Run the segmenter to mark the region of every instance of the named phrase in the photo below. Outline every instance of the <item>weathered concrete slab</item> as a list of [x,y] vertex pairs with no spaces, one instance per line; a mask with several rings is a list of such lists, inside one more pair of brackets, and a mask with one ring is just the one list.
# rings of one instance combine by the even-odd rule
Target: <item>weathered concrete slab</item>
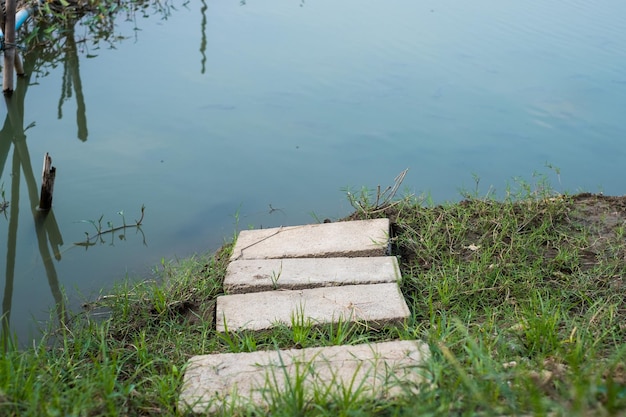
[[308,258],[376,256],[384,256],[387,251],[389,235],[389,219],[376,219],[370,220],[328,223],[255,230],[245,230],[240,232],[230,260],[249,259],[290,258]]
[[366,285],[354,285],[296,290],[282,290],[254,293],[225,295],[217,298],[216,315],[216,331],[225,332],[225,322],[229,331],[269,329],[279,323],[290,326],[293,318],[306,321],[310,320],[313,325],[341,321],[366,322],[373,327],[379,327],[385,324],[400,322],[410,316],[409,309],[397,283],[385,283]]
[[266,405],[271,396],[288,391],[288,380],[293,388],[297,377],[303,379],[305,395],[312,396],[314,392],[327,394],[329,401],[333,396],[343,398],[342,388],[350,391],[350,395],[363,395],[367,398],[385,398],[414,393],[421,387],[428,387],[430,380],[423,367],[430,356],[428,346],[421,341],[395,341],[367,345],[341,346],[274,351],[206,355],[192,357],[188,363],[179,400],[179,409],[183,411],[191,408],[198,413],[215,412],[221,410],[231,410],[251,404]]
[[327,258],[256,259],[232,261],[228,266],[224,282],[225,292],[230,294],[269,291],[277,289],[302,289],[329,286],[398,282],[401,277],[397,259],[391,256],[385,257]]

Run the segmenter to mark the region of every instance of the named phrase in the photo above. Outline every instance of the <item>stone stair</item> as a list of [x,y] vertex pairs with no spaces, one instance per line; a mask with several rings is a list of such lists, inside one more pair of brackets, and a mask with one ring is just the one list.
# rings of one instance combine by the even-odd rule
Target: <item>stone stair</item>
[[[388,219],[331,223],[242,231],[237,239],[224,282],[225,295],[218,297],[216,309],[216,328],[218,332],[269,329],[277,325],[291,326],[294,321],[313,324],[359,322],[375,328],[390,324],[400,324],[411,315],[399,288],[400,274],[396,258],[388,255],[390,225]],[[339,346],[263,352],[203,355],[191,358],[186,371],[180,398],[180,407],[190,407],[197,412],[216,410],[233,401],[235,391],[242,402],[263,403],[268,381],[281,391],[287,377],[294,378],[303,364],[316,370],[307,381],[313,389],[320,384],[336,384],[354,377],[363,382],[372,396],[386,396],[398,392],[398,387],[405,383],[414,386],[425,378],[416,370],[429,355],[427,346],[419,341],[396,341],[355,346]]]

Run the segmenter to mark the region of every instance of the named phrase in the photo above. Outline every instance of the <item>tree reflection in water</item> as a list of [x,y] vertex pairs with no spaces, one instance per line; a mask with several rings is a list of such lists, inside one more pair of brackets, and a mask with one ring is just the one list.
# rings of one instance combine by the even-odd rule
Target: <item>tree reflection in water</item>
[[[79,61],[80,54],[89,51],[89,57],[96,57],[92,52],[104,47],[112,48],[126,38],[116,33],[116,20],[122,18],[135,22],[137,17],[159,16],[165,20],[174,9],[169,1],[148,0],[144,1],[105,1],[97,3],[80,1],[70,1],[70,7],[65,7],[55,2],[46,2],[29,22],[23,26],[17,38],[27,46],[23,55],[24,75],[17,78],[13,95],[4,98],[7,113],[0,134],[0,175],[5,172],[7,162],[11,163],[9,189],[1,189],[0,210],[8,223],[7,246],[4,291],[2,305],[2,336],[5,340],[11,337],[11,311],[15,274],[19,215],[20,185],[23,174],[40,257],[45,269],[50,289],[56,305],[55,309],[59,327],[63,329],[68,317],[55,265],[62,257],[63,238],[54,215],[54,209],[43,211],[38,210],[39,195],[37,183],[28,148],[26,132],[34,123],[24,126],[24,104],[28,88],[37,84],[38,79],[48,76],[52,68],[63,65],[62,87],[58,107],[59,119],[63,116],[63,104],[73,96],[76,101],[77,138],[85,142],[88,137],[86,106],[82,88]],[[0,177],[0,182],[5,188],[8,184]],[[77,36],[77,28],[81,29],[82,36]]]

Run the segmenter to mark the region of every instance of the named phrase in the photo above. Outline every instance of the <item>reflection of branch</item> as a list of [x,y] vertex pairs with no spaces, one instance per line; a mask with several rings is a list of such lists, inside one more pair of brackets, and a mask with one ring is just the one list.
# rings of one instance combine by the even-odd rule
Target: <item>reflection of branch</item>
[[7,118],[5,122],[5,129],[14,147],[11,193],[11,199],[13,203],[11,207],[7,256],[7,282],[3,302],[3,314],[6,319],[3,329],[8,329],[10,312],[15,258],[18,212],[19,206],[18,202],[20,187],[20,168],[24,175],[35,225],[38,247],[46,272],[50,289],[56,303],[59,323],[63,325],[67,320],[67,316],[63,302],[63,295],[61,291],[58,278],[48,245],[47,239],[53,247],[56,259],[60,259],[58,247],[63,244],[61,235],[52,212],[44,213],[36,210],[38,199],[37,187],[30,160],[23,123],[25,94],[29,85],[30,75],[33,68],[35,59],[25,59],[26,72],[24,76],[18,77],[16,90],[12,97],[6,97],[5,102],[7,109]]
[[206,22],[207,24],[206,11],[207,9],[206,0],[202,0],[202,4],[201,11],[202,15],[201,30],[201,39],[200,52],[202,57],[201,60],[201,74],[205,74],[206,64],[206,46],[207,42],[206,35]]
[[68,318],[64,303],[63,295],[61,291],[57,274],[46,240],[46,237],[50,238],[50,230],[58,228],[55,217],[48,215],[53,212],[43,212],[34,210],[33,213],[35,217],[35,226],[40,254],[43,261],[52,295],[55,300],[55,305],[59,322],[62,327],[67,323]]
[[71,80],[68,74],[67,60],[68,59],[64,58],[64,68],[62,77],[61,94],[58,104],[57,109],[57,118],[61,120],[63,116],[63,112],[62,108],[63,104],[67,98],[71,97]]
[[104,242],[101,236],[108,234],[113,234],[118,231],[130,228],[136,228],[142,235],[144,244],[146,244],[145,240],[145,236],[141,228],[142,222],[144,218],[145,206],[142,204],[141,211],[141,215],[139,220],[135,220],[135,224],[126,224],[123,216],[123,212],[118,213],[123,217],[123,224],[120,226],[113,226],[111,222],[108,222],[109,229],[102,229],[102,215],[97,222],[97,226],[95,221],[84,221],[92,224],[96,229],[96,233],[90,237],[86,231],[87,236],[85,241],[73,243],[77,246],[83,246],[87,248],[96,244],[99,237],[102,244]]
[[[12,306],[12,300],[15,270],[16,248],[17,235],[19,212],[19,204],[14,204],[11,208],[7,244],[7,251],[5,277],[5,285],[3,297],[2,312],[2,331],[3,341],[7,342],[10,332],[10,318]],[[13,165],[11,191],[11,197],[14,202],[18,202],[19,196],[20,172],[20,165],[19,156],[14,149],[13,158]]]
[[65,62],[69,72],[75,93],[77,110],[76,111],[76,119],[78,130],[77,136],[82,141],[86,141],[88,134],[85,102],[82,89],[82,82],[80,77],[78,53],[74,36],[74,30],[72,26],[72,30],[68,32],[66,44],[67,45],[66,60]]
[[30,200],[32,213],[34,218],[35,228],[40,255],[44,265],[50,289],[56,304],[59,323],[63,325],[67,320],[67,316],[57,274],[48,245],[48,239],[52,244],[55,255],[59,260],[57,245],[62,245],[62,238],[55,218],[51,211],[47,213],[36,210],[39,199],[37,186],[30,159],[23,127],[24,97],[28,83],[28,78],[20,78],[16,89],[17,95],[15,103],[7,103],[7,108],[10,113],[16,112],[11,118],[11,122],[19,120],[19,124],[13,124],[14,130],[14,147],[19,159],[21,167],[27,187]]
[[85,103],[82,88],[82,84],[80,76],[78,53],[76,43],[74,36],[74,27],[72,26],[65,35],[65,55],[63,59],[63,67],[64,67],[62,79],[61,94],[57,108],[58,117],[60,120],[63,116],[62,108],[63,104],[68,98],[72,97],[72,88],[75,92],[76,102],[76,118],[78,129],[77,137],[82,141],[86,141],[88,134]]

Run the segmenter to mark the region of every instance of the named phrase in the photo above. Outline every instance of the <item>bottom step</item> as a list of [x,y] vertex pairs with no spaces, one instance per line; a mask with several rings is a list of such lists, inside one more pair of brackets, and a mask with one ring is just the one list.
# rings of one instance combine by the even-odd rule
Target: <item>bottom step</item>
[[302,388],[307,402],[315,393],[324,395],[328,402],[349,395],[363,395],[367,398],[383,398],[415,393],[419,387],[430,383],[424,366],[430,355],[428,346],[421,341],[395,341],[351,346],[340,346],[245,353],[232,353],[195,356],[190,359],[185,375],[179,401],[180,411],[192,409],[196,413],[223,411],[228,411],[251,404],[266,406],[275,401],[277,395],[295,396],[300,393],[292,391]]

